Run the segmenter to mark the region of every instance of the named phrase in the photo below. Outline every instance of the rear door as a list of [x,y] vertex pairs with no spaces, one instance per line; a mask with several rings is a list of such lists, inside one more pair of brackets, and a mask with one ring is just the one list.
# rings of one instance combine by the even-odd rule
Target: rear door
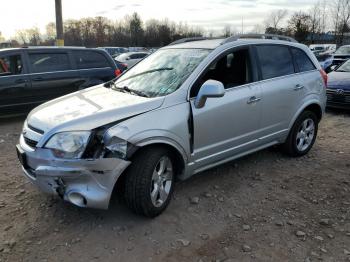
[[78,71],[73,68],[72,62],[69,56],[69,52],[65,50],[56,50],[54,51],[50,50],[46,51],[32,50],[28,50],[28,60],[31,73],[30,77],[32,85],[32,93],[35,97],[37,103],[41,103],[73,92],[78,90],[81,80]]
[[277,45],[272,44],[268,45],[257,45],[255,48],[259,64],[262,94],[262,115],[261,124],[262,132],[261,143],[266,143],[274,140],[282,136],[287,133],[290,122],[292,118],[297,111],[303,96],[303,78],[296,71],[290,48],[286,45]]
[[23,58],[23,54],[22,50],[15,50],[13,51],[1,52],[0,55],[0,115],[9,115],[21,113],[28,111],[31,107],[32,103],[32,97],[30,80],[28,74]]
[[72,50],[74,61],[76,66],[79,71],[82,82],[82,86],[83,88],[103,83],[111,80],[116,77],[116,70],[117,68],[115,63],[113,60],[106,52],[98,50]]
[[320,73],[314,64],[308,56],[302,49],[296,48],[291,48],[296,67],[296,70],[302,79],[302,83],[300,85],[300,89],[294,90],[299,93],[300,99],[298,109],[303,104],[302,98],[309,94],[314,93],[318,94],[322,93],[324,88],[324,84],[322,78],[320,77]]

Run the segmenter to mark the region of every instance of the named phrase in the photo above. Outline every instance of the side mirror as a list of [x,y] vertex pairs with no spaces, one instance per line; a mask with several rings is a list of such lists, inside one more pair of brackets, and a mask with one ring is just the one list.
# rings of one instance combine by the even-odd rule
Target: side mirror
[[207,98],[223,97],[225,93],[224,85],[220,82],[215,80],[207,80],[201,87],[196,98],[194,102],[195,107],[197,108],[201,108],[205,105]]

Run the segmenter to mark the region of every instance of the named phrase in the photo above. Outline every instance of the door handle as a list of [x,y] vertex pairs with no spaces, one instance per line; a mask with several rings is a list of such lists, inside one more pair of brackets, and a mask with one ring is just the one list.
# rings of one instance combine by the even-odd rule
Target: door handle
[[294,88],[295,92],[296,91],[300,90],[304,88],[304,86],[300,84],[297,84]]
[[34,81],[42,81],[45,79],[41,77],[37,77],[32,79]]
[[247,104],[250,104],[255,103],[261,100],[261,98],[258,98],[254,96],[252,96],[252,98],[251,96],[247,102]]
[[24,83],[28,82],[27,81],[26,79],[17,79],[19,80],[15,80],[15,83],[19,84]]

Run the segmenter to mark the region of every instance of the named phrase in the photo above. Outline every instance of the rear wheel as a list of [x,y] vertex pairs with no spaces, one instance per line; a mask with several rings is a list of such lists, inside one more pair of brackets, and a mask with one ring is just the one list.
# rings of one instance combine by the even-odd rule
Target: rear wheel
[[170,201],[174,186],[175,178],[175,172],[173,158],[172,154],[165,148],[159,147],[155,147],[151,148],[148,148],[136,155],[126,175],[125,188],[125,197],[127,205],[136,213],[149,217],[154,217],[162,213],[168,205]]
[[318,120],[316,114],[311,111],[304,111],[297,119],[294,124],[286,141],[283,146],[285,152],[291,156],[297,157],[302,156],[308,153],[312,147],[316,139],[318,128]]

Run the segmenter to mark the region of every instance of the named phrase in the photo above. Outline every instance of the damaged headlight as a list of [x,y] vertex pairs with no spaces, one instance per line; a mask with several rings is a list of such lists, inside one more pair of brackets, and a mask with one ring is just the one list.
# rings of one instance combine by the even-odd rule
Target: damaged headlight
[[90,135],[90,131],[80,131],[76,132],[66,132],[58,133],[52,136],[46,144],[45,148],[51,149],[54,155],[59,158],[74,159],[81,158],[82,154],[83,154],[88,142]]
[[121,159],[125,159],[127,155],[128,147],[128,142],[124,140],[117,137],[112,137],[114,138],[111,138],[105,146],[108,150],[112,152],[115,156],[121,158]]

